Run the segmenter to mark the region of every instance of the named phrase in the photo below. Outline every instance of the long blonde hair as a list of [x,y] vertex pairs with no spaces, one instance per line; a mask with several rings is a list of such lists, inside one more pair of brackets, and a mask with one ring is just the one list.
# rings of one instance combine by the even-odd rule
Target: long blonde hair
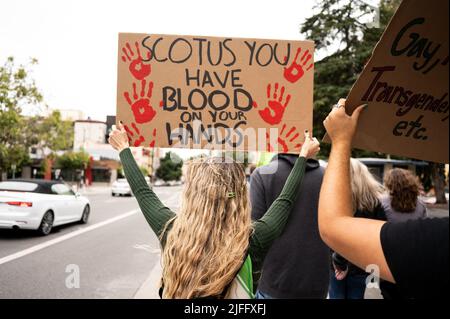
[[352,158],[350,167],[352,198],[353,207],[354,211],[358,210],[371,212],[380,204],[380,199],[384,192],[384,187],[373,176],[368,169],[366,165],[357,160]]
[[181,207],[177,216],[171,222],[171,227],[167,234],[163,256],[163,298],[195,298],[219,296],[234,278],[242,265],[248,248],[251,231],[250,205],[248,196],[245,172],[242,165],[224,157],[196,159],[187,165],[186,180]]

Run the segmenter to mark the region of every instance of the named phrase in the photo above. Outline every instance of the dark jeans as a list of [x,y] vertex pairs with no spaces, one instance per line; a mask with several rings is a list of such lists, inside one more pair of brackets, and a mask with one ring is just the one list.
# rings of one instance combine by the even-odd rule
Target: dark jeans
[[364,299],[364,295],[366,287],[366,282],[367,275],[355,275],[349,274],[342,280],[337,280],[334,274],[334,272],[330,272],[330,273],[329,299]]

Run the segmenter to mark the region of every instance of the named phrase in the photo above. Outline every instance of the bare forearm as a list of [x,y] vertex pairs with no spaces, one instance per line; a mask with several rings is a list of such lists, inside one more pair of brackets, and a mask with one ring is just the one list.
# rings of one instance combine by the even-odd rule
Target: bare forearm
[[327,230],[328,221],[332,220],[338,217],[352,216],[350,176],[350,146],[345,144],[337,144],[332,146],[331,155],[330,153],[329,162],[325,174],[321,189],[319,205],[319,225],[321,232]]

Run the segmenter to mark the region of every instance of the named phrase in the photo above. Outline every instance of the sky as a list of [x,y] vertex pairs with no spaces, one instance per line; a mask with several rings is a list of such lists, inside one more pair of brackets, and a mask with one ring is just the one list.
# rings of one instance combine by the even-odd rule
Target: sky
[[13,56],[18,63],[26,63],[32,58],[38,59],[39,64],[33,68],[33,76],[49,107],[53,109],[77,109],[93,119],[105,121],[106,115],[114,115],[116,106],[117,43],[119,32],[176,34],[299,40],[305,40],[299,33],[300,26],[304,19],[312,15],[316,0],[229,0],[225,1],[181,0],[145,1],[139,0],[113,1],[89,0],[65,1],[49,0],[1,0],[2,19],[0,19],[0,64],[9,56]]

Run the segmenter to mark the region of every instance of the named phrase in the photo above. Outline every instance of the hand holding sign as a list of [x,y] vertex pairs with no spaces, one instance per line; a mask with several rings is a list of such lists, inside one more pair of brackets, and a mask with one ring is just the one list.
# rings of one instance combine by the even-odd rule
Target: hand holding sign
[[[136,57],[134,51],[131,47],[128,41],[122,49],[123,54],[122,59],[123,62],[130,62],[129,69],[131,73],[137,80],[141,80],[150,75],[151,71],[151,65],[147,64],[144,64],[141,55],[138,42],[135,42],[136,52]],[[147,54],[147,60],[150,60],[151,56],[150,50]]]
[[125,130],[122,124],[120,122],[117,127],[113,126],[113,129],[109,135],[108,141],[114,149],[120,152],[121,151],[129,147],[129,139]]
[[343,144],[349,148],[351,144],[356,131],[357,126],[360,114],[368,106],[365,104],[360,106],[355,109],[351,116],[347,116],[345,109],[346,99],[340,99],[336,107],[334,107],[323,123],[326,130],[331,139],[333,145]]

